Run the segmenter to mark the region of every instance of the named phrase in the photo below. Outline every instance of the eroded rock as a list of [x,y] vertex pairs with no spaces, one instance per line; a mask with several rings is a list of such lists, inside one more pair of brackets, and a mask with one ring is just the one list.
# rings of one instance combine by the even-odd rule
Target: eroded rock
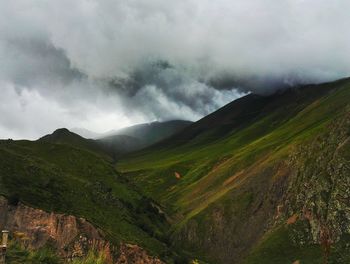
[[6,198],[0,196],[0,228],[9,230],[13,237],[22,241],[28,249],[36,250],[48,244],[55,248],[60,256],[67,261],[77,258],[85,257],[89,251],[93,249],[105,255],[108,263],[127,264],[127,263],[144,264],[161,264],[163,262],[157,258],[149,256],[147,252],[139,246],[123,243],[118,246],[113,245],[105,239],[102,231],[96,228],[90,223],[87,220],[70,215],[51,213],[38,209],[32,208],[21,203],[11,206]]

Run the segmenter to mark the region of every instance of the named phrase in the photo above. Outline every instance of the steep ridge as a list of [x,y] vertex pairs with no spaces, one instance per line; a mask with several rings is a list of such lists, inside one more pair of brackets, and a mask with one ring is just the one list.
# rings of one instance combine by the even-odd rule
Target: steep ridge
[[[117,168],[141,190],[162,205],[173,221],[172,238],[175,246],[183,247],[212,263],[292,263],[296,261],[303,263],[319,263],[323,261],[333,261],[333,263],[346,263],[341,261],[350,257],[345,247],[349,242],[349,204],[345,203],[348,191],[347,179],[349,164],[347,136],[331,136],[337,131],[343,135],[348,135],[350,128],[348,122],[350,95],[350,79],[344,79],[332,83],[304,86],[267,96],[249,95],[234,102],[206,117],[166,140],[140,152],[132,154],[118,162]],[[325,165],[315,169],[326,153],[328,157],[335,157],[341,153],[340,164],[335,164],[329,168],[325,159]],[[312,150],[316,138],[333,139],[319,144],[325,149],[325,154],[319,149]],[[305,147],[310,158],[299,152],[301,147]],[[337,204],[342,201],[343,206],[330,208],[332,203]],[[309,201],[304,207],[305,197],[309,196]],[[323,174],[323,183],[317,184]],[[300,177],[302,173],[310,175]]]
[[[281,111],[281,118],[286,119],[294,115],[311,102],[322,96],[334,88],[334,82],[320,85],[311,85],[296,87],[286,90],[281,90],[269,96],[265,96],[254,94],[249,94],[230,103],[189,126],[177,133],[154,146],[154,148],[161,147],[173,146],[186,143],[197,139],[202,140],[206,143],[211,140],[216,140],[230,133],[234,132],[247,126],[260,118],[262,118],[277,110]],[[347,79],[336,81],[340,84]]]

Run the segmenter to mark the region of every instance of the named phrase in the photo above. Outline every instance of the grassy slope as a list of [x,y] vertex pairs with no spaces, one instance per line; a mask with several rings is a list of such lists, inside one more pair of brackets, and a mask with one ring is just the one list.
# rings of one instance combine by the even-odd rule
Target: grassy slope
[[292,242],[290,238],[293,231],[287,226],[281,226],[267,234],[262,240],[255,250],[251,253],[247,259],[245,259],[244,264],[249,264],[260,263],[264,264],[273,263],[277,264],[292,263],[298,260],[302,263],[315,264],[323,263],[321,247],[318,245],[312,245],[300,246],[296,245]]
[[[308,87],[308,92],[292,92],[298,95],[278,95],[270,101],[282,101],[283,104],[268,104],[259,110],[261,114],[250,116],[245,120],[241,126],[231,127],[231,132],[226,131],[220,139],[213,140],[212,134],[218,134],[220,129],[215,130],[210,127],[187,140],[186,135],[182,137],[178,135],[174,143],[164,142],[164,149],[160,143],[154,148],[128,157],[120,161],[117,165],[117,169],[129,176],[136,186],[143,189],[146,193],[165,206],[172,215],[175,222],[175,229],[179,229],[195,217],[201,223],[201,218],[205,218],[209,207],[214,204],[226,203],[228,194],[249,184],[254,185],[254,179],[249,179],[258,172],[270,167],[287,156],[291,149],[298,145],[308,141],[327,128],[328,124],[338,116],[343,114],[350,97],[350,83],[348,79],[336,82],[312,87]],[[183,177],[179,180],[174,177],[176,171]],[[176,142],[179,137],[182,141]]]
[[[131,156],[118,162],[117,167],[119,171],[133,175],[133,181],[158,200],[168,205],[174,205],[178,209],[186,210],[197,206],[202,198],[223,192],[231,188],[231,184],[222,185],[228,178],[267,156],[269,160],[283,157],[291,146],[309,138],[324,128],[339,112],[348,103],[350,90],[348,83],[345,88],[325,96],[312,102],[299,111],[296,115],[289,117],[288,112],[295,109],[279,109],[259,118],[252,124],[215,141],[205,142],[205,134],[182,146],[166,149],[152,150]],[[173,176],[175,171],[180,173],[182,177],[180,181]],[[156,190],[164,190],[160,192]]]
[[112,165],[99,155],[80,148],[76,148],[66,144],[54,144],[41,141],[34,142],[26,141],[0,141],[0,194],[8,197],[13,202],[19,200],[31,206],[49,211],[62,212],[86,218],[105,232],[110,240],[116,243],[121,240],[136,243],[146,248],[155,254],[165,254],[166,246],[161,240],[164,232],[167,228],[167,224],[163,217],[151,206],[151,201],[131,189],[123,178],[118,175]]

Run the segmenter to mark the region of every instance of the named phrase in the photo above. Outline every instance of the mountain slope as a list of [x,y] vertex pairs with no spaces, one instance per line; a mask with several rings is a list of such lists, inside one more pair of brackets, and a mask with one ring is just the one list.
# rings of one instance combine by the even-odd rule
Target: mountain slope
[[[258,120],[278,110],[280,119],[287,119],[293,116],[310,103],[321,97],[328,92],[333,89],[334,84],[326,84],[322,85],[312,85],[297,87],[287,90],[278,91],[274,94],[267,96],[252,94],[239,98],[189,126],[185,127],[181,132],[175,134],[171,137],[158,144],[157,147],[166,147],[174,145],[183,144],[192,141],[197,142],[203,140],[205,144],[212,140],[217,140],[228,134],[236,131],[249,125]],[[276,117],[276,122],[280,120]],[[339,80],[340,83],[345,80]]]
[[[348,121],[350,96],[350,79],[345,79],[331,83],[306,86],[279,92],[270,96],[249,95],[230,104],[186,128],[181,132],[145,150],[128,156],[118,162],[117,168],[141,190],[152,197],[164,207],[174,223],[172,236],[175,245],[184,247],[213,263],[240,263],[244,260],[248,263],[270,263],[271,259],[276,259],[275,263],[291,263],[299,259],[303,263],[316,263],[320,259],[329,259],[338,264],[341,258],[349,258],[346,248],[348,241],[350,223],[348,215],[350,205],[345,202],[350,192],[350,187],[347,178],[349,171],[348,141],[350,126]],[[332,167],[328,168],[326,164],[332,160],[325,159],[324,165],[316,170],[318,163],[326,155],[334,158]],[[312,151],[317,144],[321,144],[324,148]],[[309,154],[299,153],[304,146]],[[336,252],[329,257],[329,248]],[[331,170],[338,170],[336,175]],[[286,222],[294,222],[286,226]],[[338,132],[341,136],[335,136]]]
[[49,142],[45,140],[33,141],[20,141],[4,140],[0,141],[0,195],[7,197],[11,204],[16,205],[19,201],[33,208],[39,208],[49,212],[63,213],[85,218],[97,227],[101,228],[113,244],[117,245],[121,242],[126,242],[141,245],[154,255],[163,254],[163,258],[171,254],[166,243],[165,234],[169,226],[163,214],[158,211],[156,203],[133,189],[123,177],[116,172],[112,165],[104,157],[90,151],[67,144],[60,144]]

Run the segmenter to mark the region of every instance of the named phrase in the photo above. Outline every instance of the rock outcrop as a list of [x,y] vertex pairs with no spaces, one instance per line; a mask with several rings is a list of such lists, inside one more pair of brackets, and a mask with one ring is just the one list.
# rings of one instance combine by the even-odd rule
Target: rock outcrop
[[[328,132],[321,135],[316,138],[309,144],[301,146],[290,158],[290,164],[296,168],[295,172],[289,185],[289,189],[285,197],[285,204],[284,206],[287,210],[287,215],[298,215],[300,219],[308,222],[308,228],[298,233],[298,241],[305,243],[315,243],[321,245],[327,258],[328,258],[330,247],[343,242],[350,234],[350,155],[350,109],[347,109],[345,115],[331,123],[327,130]],[[346,251],[350,250],[350,244],[345,241],[344,246]]]
[[34,250],[49,244],[55,248],[60,256],[67,261],[86,256],[89,251],[93,249],[104,254],[108,263],[127,264],[127,263],[150,264],[161,264],[163,262],[156,258],[149,256],[145,250],[138,246],[123,243],[117,246],[113,245],[105,239],[102,231],[96,228],[90,223],[87,220],[70,215],[51,213],[38,209],[33,208],[20,203],[14,205],[10,204],[6,198],[0,196],[0,228],[9,230],[12,237],[19,239],[24,243],[27,248]]

